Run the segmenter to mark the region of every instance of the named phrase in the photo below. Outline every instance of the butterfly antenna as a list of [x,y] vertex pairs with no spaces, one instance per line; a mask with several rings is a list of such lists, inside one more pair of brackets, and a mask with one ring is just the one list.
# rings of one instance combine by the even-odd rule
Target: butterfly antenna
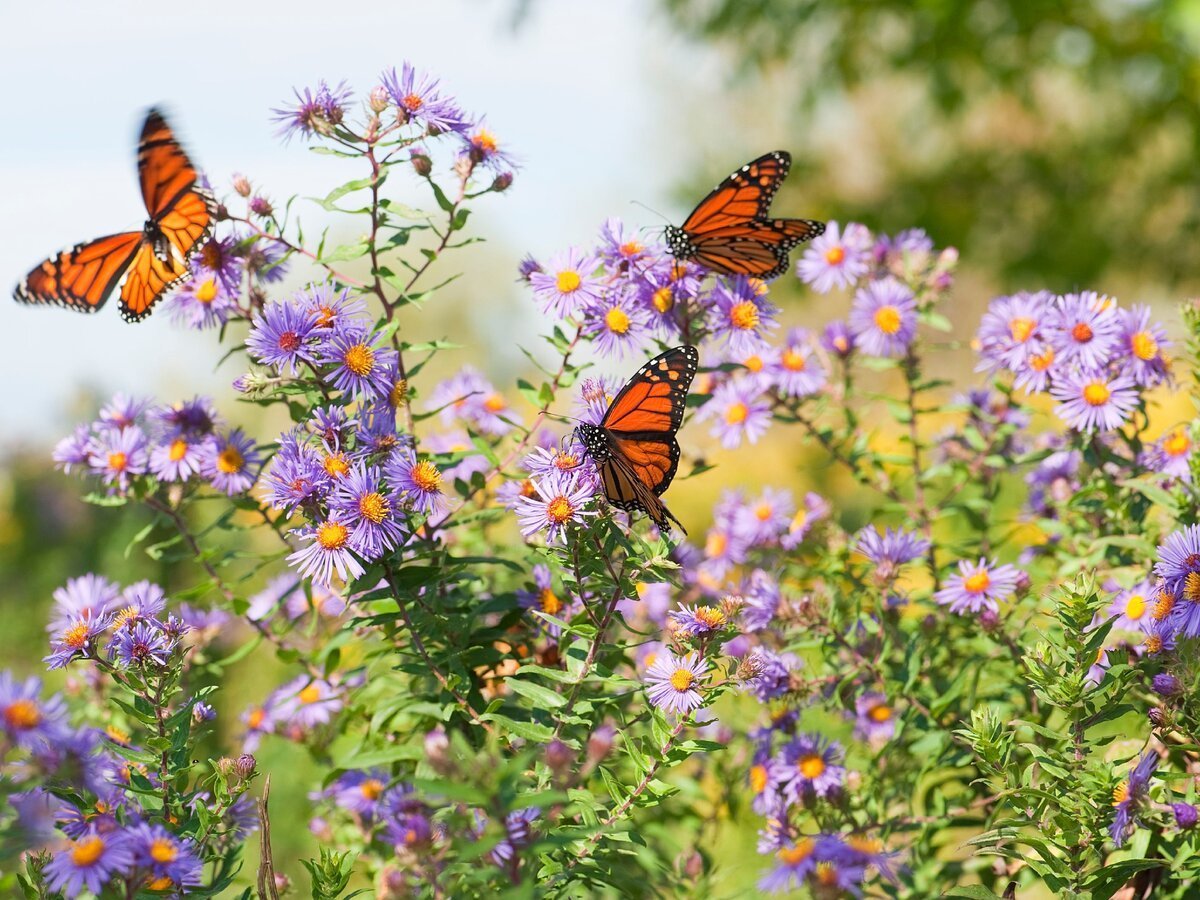
[[645,204],[635,200],[630,202],[633,204],[639,206],[664,220],[667,225],[671,224],[670,219],[659,211]]

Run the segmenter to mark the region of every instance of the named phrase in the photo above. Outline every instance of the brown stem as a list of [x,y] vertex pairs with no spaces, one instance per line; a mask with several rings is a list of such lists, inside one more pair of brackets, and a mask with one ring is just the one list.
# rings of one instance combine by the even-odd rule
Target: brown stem
[[909,437],[912,458],[914,485],[914,497],[917,507],[918,523],[928,544],[927,560],[933,582],[935,592],[940,589],[940,577],[936,559],[935,541],[933,539],[931,519],[925,493],[916,401],[917,395],[915,381],[917,370],[917,359],[911,348],[904,364],[905,381],[907,390],[906,402],[908,411]]
[[257,889],[260,900],[280,900],[276,884],[271,843],[269,813],[268,809],[270,785],[270,774],[265,777],[262,796],[258,800],[257,805],[260,828],[260,861],[257,874]]

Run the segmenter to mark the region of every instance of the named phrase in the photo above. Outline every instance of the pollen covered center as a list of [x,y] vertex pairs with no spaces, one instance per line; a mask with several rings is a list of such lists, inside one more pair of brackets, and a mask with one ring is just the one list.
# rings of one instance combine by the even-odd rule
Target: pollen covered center
[[555,524],[562,524],[571,519],[574,514],[575,510],[572,504],[568,498],[560,495],[552,499],[546,506],[546,515],[549,521]]
[[802,862],[812,855],[815,848],[815,842],[810,838],[802,838],[789,847],[784,847],[777,851],[777,858],[786,865],[795,866]]
[[743,402],[739,401],[730,405],[725,413],[725,419],[726,423],[732,425],[739,424],[745,421],[748,416],[749,411],[747,405]]
[[1145,613],[1147,609],[1147,603],[1145,598],[1139,594],[1135,594],[1128,599],[1125,610],[1125,616],[1129,619],[1135,621],[1139,620]]
[[377,492],[370,492],[359,498],[358,508],[362,517],[376,524],[383,522],[390,512],[390,505],[387,499]]
[[1009,321],[1010,334],[1013,340],[1019,343],[1024,343],[1030,338],[1036,326],[1036,322],[1032,319],[1027,317],[1015,317]]
[[411,469],[410,479],[416,484],[419,489],[427,493],[439,491],[442,478],[441,474],[429,460],[423,460]]
[[1072,329],[1071,334],[1073,339],[1080,343],[1086,343],[1091,341],[1094,336],[1094,332],[1088,323],[1084,322],[1078,322]]
[[581,277],[576,271],[570,270],[566,270],[558,273],[556,277],[556,288],[560,293],[567,294],[574,292],[580,288],[582,281]]
[[1085,385],[1083,391],[1083,398],[1088,405],[1093,406],[1102,406],[1111,398],[1111,391],[1104,381],[1093,381]]
[[742,301],[730,307],[729,319],[733,327],[740,330],[750,330],[758,327],[760,320],[758,307],[750,301]]
[[299,692],[298,697],[301,702],[305,704],[310,704],[320,700],[320,691],[315,683],[307,686]]
[[884,333],[888,335],[896,334],[900,330],[901,320],[899,311],[895,306],[889,305],[884,305],[875,311],[873,318],[875,325]]
[[107,460],[109,469],[119,472],[124,471],[127,465],[128,461],[126,453],[119,451],[115,451],[108,454]]
[[232,445],[228,445],[222,449],[217,458],[217,469],[224,474],[235,474],[241,472],[245,466],[245,460],[242,454],[238,448]]
[[60,639],[62,643],[74,650],[79,650],[84,648],[88,640],[88,626],[83,622],[79,622],[66,629],[62,634]]
[[360,791],[366,799],[374,801],[382,794],[385,785],[379,779],[369,778],[364,781],[360,787]]
[[825,772],[826,768],[826,764],[821,754],[811,753],[801,757],[797,762],[797,766],[803,777],[810,779],[817,778]]
[[152,841],[149,850],[149,854],[154,861],[162,864],[174,862],[178,856],[178,850],[172,841],[162,838],[158,838]]
[[873,721],[879,723],[883,723],[891,720],[892,716],[892,710],[887,704],[878,704],[871,707],[868,713],[868,717]]
[[990,577],[987,571],[981,571],[971,575],[964,580],[963,586],[966,591],[973,594],[981,593],[987,590],[990,586]]
[[14,730],[24,730],[36,727],[42,720],[41,712],[35,702],[29,699],[17,699],[5,709],[4,718],[7,725]]
[[346,544],[348,539],[348,529],[343,524],[336,522],[325,522],[320,525],[317,531],[317,540],[321,547],[327,550],[335,550],[343,548]]
[[834,245],[824,252],[824,256],[826,263],[832,266],[840,265],[845,260],[846,254],[845,248],[840,245]]
[[180,437],[171,443],[168,452],[169,459],[173,462],[178,462],[183,459],[187,452],[188,446],[187,442]]
[[1132,352],[1139,359],[1145,361],[1155,360],[1159,353],[1159,344],[1152,334],[1145,331],[1140,331],[1131,336],[1130,343]]
[[556,615],[562,608],[562,604],[560,600],[550,587],[542,589],[539,594],[538,600],[541,610],[550,615]]
[[346,350],[344,356],[344,364],[353,374],[361,377],[370,374],[373,370],[375,359],[374,351],[367,345],[357,342]]
[[669,682],[672,688],[679,692],[684,692],[690,690],[695,680],[695,676],[693,672],[684,668],[678,668],[673,673],[670,678]]
[[606,312],[605,317],[605,324],[609,331],[619,335],[626,334],[629,330],[631,321],[627,313],[619,307],[613,307]]
[[71,862],[78,867],[84,867],[93,865],[100,859],[105,849],[105,843],[101,837],[93,835],[74,843],[71,850]]
[[673,308],[675,301],[674,292],[672,288],[664,286],[654,291],[651,300],[653,306],[659,314],[664,314]]
[[1185,431],[1181,428],[1177,428],[1169,434],[1163,442],[1163,451],[1168,455],[1172,457],[1178,457],[1187,454],[1190,450],[1191,446],[1191,442]]
[[194,293],[196,300],[205,305],[211,304],[215,300],[217,293],[217,286],[214,278],[210,277],[198,286]]
[[782,351],[781,362],[784,368],[792,372],[803,372],[806,368],[807,361],[804,354],[790,347]]
[[279,349],[288,352],[295,352],[301,345],[301,341],[297,332],[288,330],[279,335],[277,342]]

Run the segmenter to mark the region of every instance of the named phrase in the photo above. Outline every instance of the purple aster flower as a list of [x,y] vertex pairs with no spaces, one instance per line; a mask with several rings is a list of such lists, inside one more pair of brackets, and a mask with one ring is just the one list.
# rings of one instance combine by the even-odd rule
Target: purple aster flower
[[340,406],[333,405],[316,408],[308,423],[308,427],[327,449],[339,449],[345,446],[347,439],[352,432],[355,422],[349,418],[345,408]]
[[1181,593],[1189,577],[1194,581],[1200,577],[1200,525],[1193,524],[1172,532],[1158,548],[1158,561],[1155,567],[1156,574],[1166,581],[1165,587],[1172,593]]
[[281,282],[288,272],[287,259],[290,252],[284,244],[270,237],[259,237],[255,234],[245,252],[244,263],[246,268],[260,285]]
[[738,447],[744,439],[753,445],[765,433],[771,422],[771,406],[761,391],[734,381],[726,381],[717,388],[696,417],[700,420],[713,420],[714,424],[709,434],[719,438],[723,447],[730,449]]
[[638,232],[628,227],[618,218],[610,217],[601,225],[599,259],[610,269],[615,271],[627,268],[644,259],[649,253],[646,244]]
[[532,255],[527,253],[519,262],[518,267],[519,280],[529,283],[531,275],[536,272],[540,272],[544,271],[541,265]]
[[815,492],[808,492],[805,497],[804,503],[790,522],[786,533],[781,538],[780,545],[786,549],[793,549],[803,541],[815,524],[829,517],[831,510],[829,502]]
[[230,496],[245,492],[254,484],[255,476],[249,469],[260,465],[261,457],[255,446],[253,439],[245,435],[239,427],[207,444],[202,471],[214,488]]
[[809,244],[796,266],[799,278],[819,293],[827,293],[835,288],[849,288],[870,271],[871,235],[865,227],[856,223],[849,223],[843,232],[836,220],[826,223],[825,231]]
[[22,682],[16,681],[8,671],[0,671],[0,728],[11,742],[19,746],[28,748],[43,743],[54,743],[67,732],[67,713],[64,701],[57,694],[44,701],[40,698],[41,680],[32,676]]
[[297,134],[308,137],[314,134],[330,134],[333,127],[341,123],[344,117],[345,106],[353,92],[342,82],[331,88],[324,80],[320,80],[315,91],[307,87],[302,90],[294,89],[296,100],[293,106],[272,109],[275,120],[280,126],[278,133],[287,141]]
[[267,491],[266,499],[273,507],[285,510],[289,515],[299,505],[314,497],[320,498],[330,489],[331,478],[323,466],[321,456],[315,449],[299,441],[295,433],[284,433],[280,439],[280,445],[264,478]]
[[1176,479],[1188,484],[1192,483],[1191,462],[1193,442],[1187,426],[1179,426],[1166,433],[1143,452],[1139,460],[1140,464],[1149,470],[1165,476],[1169,479]]
[[388,403],[377,403],[364,408],[360,408],[356,433],[356,450],[358,454],[373,457],[381,461],[385,461],[412,444],[411,436],[400,434],[397,429],[395,411]]
[[1053,504],[1065,502],[1079,489],[1078,471],[1082,462],[1082,454],[1076,450],[1059,450],[1047,456],[1025,479],[1030,488],[1028,502],[1030,508],[1036,515],[1047,516],[1051,514]]
[[1126,376],[1113,377],[1099,372],[1095,373],[1079,372],[1056,382],[1050,389],[1051,396],[1060,401],[1054,412],[1071,427],[1079,432],[1110,431],[1123,425],[1129,412],[1138,405],[1139,399],[1137,390],[1132,380]]
[[747,632],[761,631],[769,626],[777,614],[781,598],[779,583],[770,575],[761,569],[754,569],[741,587],[741,593],[744,604],[742,611],[742,622]]
[[96,474],[101,475],[105,484],[113,486],[120,491],[126,491],[131,477],[146,474],[148,462],[147,439],[142,429],[136,426],[130,426],[122,429],[105,428],[93,436],[89,446],[89,465]]
[[857,896],[861,895],[860,887],[865,876],[865,867],[856,860],[846,855],[845,846],[840,840],[828,835],[826,839],[831,849],[827,850],[828,857],[818,861],[813,872],[812,881],[819,891],[832,896],[848,893]]
[[845,770],[840,764],[842,753],[840,745],[836,742],[827,742],[818,734],[804,734],[796,737],[782,748],[779,756],[772,763],[774,774],[780,784],[783,795],[790,803],[803,804],[816,797],[829,798],[840,792],[845,778]]
[[633,293],[623,290],[611,290],[604,293],[601,298],[585,308],[583,322],[585,334],[592,340],[600,356],[621,359],[629,352],[640,354],[649,343],[651,323],[649,314],[642,305],[637,304]]
[[779,654],[765,647],[756,647],[749,656],[757,670],[756,675],[747,682],[747,686],[758,700],[763,703],[784,697],[791,689],[791,673],[801,667],[800,659],[791,653]]
[[708,662],[692,652],[683,657],[677,657],[669,651],[663,650],[649,667],[644,676],[649,699],[657,707],[669,712],[684,714],[703,705],[703,698],[696,686],[698,682],[702,682],[709,668]]
[[843,359],[849,357],[856,347],[854,336],[846,322],[839,320],[828,322],[823,331],[820,341],[822,347],[832,354]]
[[147,869],[156,888],[160,882],[164,888],[185,888],[198,886],[201,882],[202,864],[197,854],[195,842],[189,838],[179,838],[172,834],[162,824],[139,823],[127,831],[137,867]]
[[464,145],[463,157],[475,166],[480,166],[500,174],[511,174],[514,163],[510,155],[501,147],[501,143],[494,132],[481,120],[462,136]]
[[874,567],[873,572],[876,578],[882,582],[892,581],[904,565],[922,557],[929,550],[929,542],[913,532],[908,530],[887,528],[882,534],[876,526],[868,526],[861,530],[856,537],[855,551],[863,555]]
[[412,64],[403,62],[399,76],[394,68],[383,72],[381,78],[382,84],[392,102],[397,108],[398,115],[402,123],[413,122],[434,133],[443,132],[466,133],[471,123],[452,97],[442,95],[438,79],[425,72],[418,72]]
[[873,744],[886,742],[894,736],[896,727],[895,710],[887,701],[886,695],[876,693],[867,693],[860,696],[856,701],[855,737]]
[[1023,390],[1028,394],[1045,392],[1063,368],[1053,344],[1033,339],[1026,349],[1025,357],[1015,363],[1013,369],[1015,375],[1014,386]]
[[387,838],[399,852],[402,849],[409,852],[428,846],[433,839],[433,826],[427,814],[420,811],[410,811],[401,813],[386,823],[385,830]]
[[1153,676],[1151,685],[1154,692],[1166,698],[1177,696],[1184,691],[1183,683],[1173,674],[1166,672],[1161,672]]
[[86,890],[98,896],[113,877],[129,874],[133,866],[134,858],[128,834],[118,831],[106,832],[88,831],[55,854],[44,870],[48,888],[73,898]]
[[97,574],[89,573],[82,576],[69,579],[64,586],[54,590],[52,595],[54,602],[53,612],[47,630],[52,633],[59,632],[69,627],[77,619],[82,617],[99,618],[117,608],[120,586]]
[[496,844],[491,853],[492,859],[498,865],[504,865],[513,859],[517,850],[529,844],[531,840],[531,825],[540,815],[540,809],[535,807],[530,807],[514,811],[506,815],[504,824],[506,836]]
[[318,349],[318,362],[334,367],[323,376],[332,386],[351,395],[356,399],[386,400],[392,386],[388,378],[389,370],[396,366],[397,352],[386,347],[380,334],[369,332],[365,326],[348,325],[342,330],[335,329],[327,335]]
[[323,794],[329,797],[340,807],[360,817],[363,821],[372,822],[380,811],[381,801],[385,794],[390,777],[384,770],[375,769],[367,771],[356,770],[343,773]]
[[1022,293],[994,298],[982,318],[977,338],[981,360],[978,370],[1016,369],[1026,358],[1030,349],[1044,339],[1051,310],[1052,296],[1048,291],[1033,293]]
[[1120,343],[1121,322],[1115,300],[1091,291],[1062,295],[1055,299],[1047,325],[1049,339],[1062,363],[1075,363],[1086,372],[1097,372],[1109,362]]
[[478,431],[495,436],[504,435],[512,429],[512,421],[520,421],[520,417],[510,410],[506,398],[480,373],[472,367],[464,366],[456,375],[439,383],[434,389],[426,406],[432,410],[439,410],[442,423],[449,425],[460,419],[474,426]]
[[1165,352],[1170,347],[1165,328],[1160,324],[1150,322],[1151,311],[1148,306],[1136,305],[1128,310],[1119,310],[1120,328],[1118,361],[1123,371],[1140,387],[1152,387],[1164,381],[1169,373],[1169,364]]
[[775,541],[787,530],[796,508],[791,492],[785,489],[766,487],[758,498],[737,508],[733,517],[735,528],[749,546],[770,544]]
[[197,438],[212,434],[220,420],[214,404],[210,398],[198,396],[191,400],[155,407],[149,416],[165,438],[180,435]]
[[782,397],[805,397],[819,392],[826,383],[827,373],[820,360],[815,357],[808,332],[804,329],[796,328],[789,331],[785,344],[769,355],[766,370],[767,376]]
[[[524,608],[543,613],[556,619],[569,620],[573,614],[570,599],[565,600],[553,589],[553,580],[549,568],[541,563],[533,567],[534,590],[521,589],[517,591],[518,602]],[[539,616],[533,616],[536,626],[550,637],[557,640],[561,633],[561,627]]]
[[137,623],[154,620],[163,612],[166,606],[166,598],[163,589],[158,585],[148,580],[142,580],[127,587],[121,594],[119,602],[114,605],[112,625],[114,632]]
[[587,482],[581,482],[577,475],[566,477],[550,476],[533,480],[538,496],[533,498],[519,497],[516,509],[522,535],[528,539],[538,532],[545,531],[547,543],[554,543],[564,539],[569,522],[583,523],[586,516],[595,515],[597,511],[585,509],[595,496],[594,486]]
[[261,363],[272,366],[281,374],[285,371],[295,376],[302,363],[316,363],[314,348],[310,340],[317,325],[318,313],[313,307],[285,301],[266,304],[254,318],[246,343],[250,356]]
[[1007,599],[1015,593],[1021,573],[1012,565],[1001,565],[981,557],[976,565],[964,559],[958,563],[959,572],[952,575],[945,582],[946,586],[934,595],[934,600],[941,605],[949,605],[952,612],[959,614],[980,612],[985,609],[998,612],[999,602]]
[[1150,626],[1151,620],[1152,605],[1154,594],[1154,587],[1149,580],[1142,580],[1129,589],[1120,591],[1106,612],[1109,617],[1117,617],[1114,627],[1143,632]]
[[420,459],[411,451],[405,451],[388,460],[385,466],[385,473],[389,481],[411,508],[429,516],[446,507],[447,499],[443,490],[443,474],[430,459]]
[[784,892],[801,888],[814,873],[818,862],[817,850],[819,841],[825,840],[823,835],[784,835],[780,829],[778,834],[766,838],[760,844],[759,853],[774,855],[775,865],[758,882],[758,889],[765,892]]
[[180,434],[154,446],[150,449],[148,466],[150,473],[160,480],[168,482],[184,482],[201,471],[206,456],[210,450],[211,438],[192,437],[186,434]]
[[192,719],[194,724],[199,724],[215,720],[217,716],[215,708],[203,701],[197,701],[192,708]]
[[52,452],[52,458],[58,468],[69,474],[73,466],[81,467],[87,464],[89,460],[89,447],[91,440],[91,430],[87,424],[81,424],[76,426],[71,435],[58,441],[55,445]]
[[120,629],[109,644],[109,655],[119,664],[126,667],[152,667],[163,668],[168,665],[175,644],[156,623],[140,621],[130,627]]
[[1147,751],[1140,759],[1128,776],[1117,785],[1113,793],[1114,820],[1109,829],[1109,833],[1117,847],[1122,847],[1134,827],[1140,820],[1140,815],[1148,797],[1149,783],[1157,767],[1159,757],[1152,751]]
[[893,883],[897,883],[897,877],[893,867],[893,862],[896,852],[886,850],[882,840],[862,834],[852,834],[847,837],[841,855],[853,865],[860,867],[875,866],[882,876]]
[[1180,830],[1188,830],[1194,828],[1200,819],[1200,813],[1194,805],[1187,803],[1171,803],[1172,812],[1177,826]]
[[596,274],[598,264],[596,259],[576,248],[572,247],[548,259],[543,271],[530,273],[528,280],[545,313],[564,318],[601,301],[604,285],[604,279]]
[[104,427],[119,429],[124,429],[142,424],[146,414],[152,405],[152,400],[147,397],[132,397],[119,391],[110,401],[100,408],[95,425],[97,429]]
[[709,326],[713,336],[722,338],[728,351],[739,356],[746,355],[761,348],[767,335],[777,327],[777,308],[767,299],[768,285],[759,279],[738,276],[732,279],[720,279],[711,296],[712,303],[709,313]]
[[59,838],[56,827],[56,814],[61,807],[61,801],[44,788],[35,787],[22,793],[16,793],[9,796],[10,808],[16,815],[12,825],[20,849],[36,850],[48,847]]
[[580,383],[578,410],[582,421],[588,424],[597,425],[601,422],[611,402],[622,386],[616,379],[604,376],[594,378],[583,378]]
[[723,631],[731,625],[727,616],[719,607],[698,604],[693,607],[683,606],[679,609],[670,613],[669,618],[674,627],[675,634],[684,637],[706,636]]
[[214,238],[209,239],[192,259],[192,271],[194,276],[208,275],[214,277],[226,291],[236,297],[240,290],[244,261],[240,254],[237,241],[234,237]]
[[252,752],[258,748],[263,735],[275,733],[277,721],[277,713],[273,705],[274,694],[265,704],[248,708],[240,717],[240,721],[246,725],[246,733],[243,742],[245,752]]
[[217,327],[227,321],[237,310],[237,294],[229,290],[216,275],[198,266],[195,261],[198,257],[193,260],[191,277],[170,295],[165,308],[172,321],[179,325],[199,330]]
[[352,529],[349,541],[351,548],[366,560],[377,559],[400,543],[405,533],[397,517],[398,493],[384,484],[379,467],[357,465],[338,483],[329,500],[330,514],[340,514],[341,521]]
[[96,656],[96,639],[107,628],[111,621],[110,615],[106,613],[95,614],[92,610],[88,610],[75,618],[50,641],[50,654],[42,659],[50,669],[62,668],[75,659]]
[[877,263],[888,266],[892,261],[892,257],[906,253],[913,254],[927,254],[932,253],[934,246],[933,241],[923,229],[917,228],[911,228],[901,231],[894,237],[882,234],[878,235],[872,249],[873,256]]
[[1155,620],[1152,612],[1152,620],[1146,629],[1146,637],[1142,645],[1145,652],[1151,655],[1171,652],[1175,649],[1179,635],[1176,630],[1176,624],[1173,616],[1169,615]]
[[342,581],[347,582],[361,576],[365,570],[353,554],[350,549],[352,526],[344,514],[334,512],[326,519],[299,533],[301,538],[311,543],[287,557],[288,562],[294,565],[302,574],[311,578],[316,584],[332,587],[335,572]]
[[916,334],[917,326],[917,307],[912,291],[893,278],[889,277],[882,280],[872,281],[860,288],[855,294],[849,317],[849,328],[854,335],[856,347],[871,356],[895,357],[904,355]]
[[317,328],[325,330],[345,329],[349,327],[362,324],[355,318],[367,312],[364,299],[352,297],[348,289],[335,292],[329,284],[310,284],[308,288],[293,295],[293,302],[317,313]]
[[521,465],[535,477],[541,477],[551,475],[569,475],[573,473],[585,474],[586,460],[583,447],[574,435],[564,442],[536,448],[526,456]]
[[293,739],[299,739],[318,726],[328,723],[344,706],[341,691],[327,680],[313,679],[306,675],[301,675],[282,686],[276,691],[277,705],[277,728]]

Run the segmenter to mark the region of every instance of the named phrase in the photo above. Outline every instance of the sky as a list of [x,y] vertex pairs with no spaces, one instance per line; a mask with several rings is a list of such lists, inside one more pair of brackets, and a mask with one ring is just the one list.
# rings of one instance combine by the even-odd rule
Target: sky
[[[450,1],[344,5],[333,18],[330,4],[311,1],[159,5],[147,16],[145,4],[111,0],[101,4],[51,2],[0,5],[0,82],[9,85],[0,152],[0,285],[6,294],[41,258],[83,239],[140,227],[145,217],[135,179],[134,142],[146,107],[161,103],[197,164],[226,192],[232,172],[246,172],[277,200],[295,192],[310,196],[334,187],[327,158],[310,153],[299,140],[284,146],[270,121],[270,108],[288,101],[293,87],[344,78],[364,95],[383,69],[407,59],[438,74],[468,110],[486,112],[489,124],[522,163],[514,189],[477,210],[474,226],[490,240],[489,260],[511,272],[526,249],[543,256],[568,243],[587,240],[607,215],[622,215],[638,226],[663,223],[634,200],[675,217],[671,189],[714,154],[691,144],[690,110],[703,109],[715,88],[721,63],[707,51],[671,33],[649,2],[534,2],[519,27],[513,24],[517,3]],[[160,313],[135,326],[122,322],[114,301],[91,317],[56,308],[31,308],[0,298],[0,332],[8,337],[0,371],[10,388],[0,415],[0,446],[43,445],[95,411],[81,406],[83,390],[101,398],[119,390],[171,399],[199,392],[222,393],[239,372],[229,365],[214,372],[215,335],[184,331]],[[490,293],[485,322],[503,323],[531,314],[507,276]],[[741,147],[715,157],[735,162]],[[511,357],[516,349],[507,341],[498,351]]]

